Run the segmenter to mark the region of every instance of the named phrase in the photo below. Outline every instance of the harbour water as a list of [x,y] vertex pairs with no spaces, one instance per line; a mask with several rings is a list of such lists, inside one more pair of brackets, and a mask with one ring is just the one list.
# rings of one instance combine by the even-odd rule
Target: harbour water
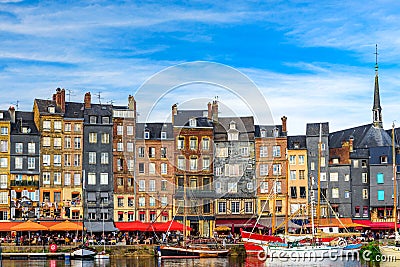
[[[159,261],[153,257],[116,257],[109,260],[84,261],[78,260],[65,261],[63,260],[50,260],[42,261],[34,260],[30,261],[12,260],[3,260],[1,266],[2,267],[58,267],[127,267],[135,266],[146,267],[265,267],[263,266],[272,267],[305,266],[326,267],[360,267],[369,266],[360,263],[356,260],[346,260],[342,259],[332,260],[327,259],[315,261],[304,260],[302,261],[278,260],[268,260],[264,262],[259,261],[255,258],[249,257],[233,257],[223,258],[201,259],[170,259]],[[386,264],[382,264],[379,266],[386,267],[399,266],[399,262],[396,263]]]

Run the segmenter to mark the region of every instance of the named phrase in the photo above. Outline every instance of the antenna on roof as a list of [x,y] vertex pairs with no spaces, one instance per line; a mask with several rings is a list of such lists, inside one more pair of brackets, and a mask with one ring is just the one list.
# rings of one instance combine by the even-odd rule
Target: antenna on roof
[[112,100],[110,100],[106,102],[109,103],[107,104],[114,105],[112,104],[116,101]]
[[11,104],[16,106],[16,109],[18,112],[19,106],[20,101],[18,99],[15,103],[11,103]]
[[97,94],[93,94],[98,97],[99,103],[100,105],[101,103],[101,99],[104,99],[101,97],[101,93],[100,90]]
[[74,92],[70,89],[64,89],[68,92],[67,93],[66,95],[68,96],[68,102],[70,102],[71,95],[74,96],[76,95],[71,93]]

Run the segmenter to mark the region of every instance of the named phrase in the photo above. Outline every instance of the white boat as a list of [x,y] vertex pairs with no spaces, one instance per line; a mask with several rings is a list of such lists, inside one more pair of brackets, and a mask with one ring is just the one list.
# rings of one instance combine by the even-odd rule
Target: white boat
[[71,258],[78,259],[76,258],[83,259],[87,259],[94,258],[94,257],[97,253],[97,251],[96,250],[89,247],[83,246],[81,246],[77,248],[72,252],[71,253]]
[[105,260],[110,259],[110,255],[104,251],[98,253],[93,257],[97,260]]

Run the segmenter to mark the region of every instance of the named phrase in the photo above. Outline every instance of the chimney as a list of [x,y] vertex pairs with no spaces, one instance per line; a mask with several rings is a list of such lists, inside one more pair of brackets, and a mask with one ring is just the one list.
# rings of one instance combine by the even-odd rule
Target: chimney
[[285,116],[281,117],[282,125],[282,132],[285,133],[287,132],[287,118],[288,117]]
[[59,88],[56,89],[56,94],[55,98],[56,104],[57,106],[61,107],[61,89]]
[[10,106],[8,111],[9,111],[11,123],[15,123],[15,108],[12,106]]
[[86,92],[88,93],[85,93],[84,101],[84,105],[85,109],[90,109],[91,107],[91,96],[90,92]]
[[214,100],[212,106],[212,119],[214,122],[218,122],[218,101],[216,100]]
[[129,95],[128,98],[128,109],[131,110],[136,110],[136,102],[133,96],[131,95]]
[[212,118],[212,106],[211,102],[208,102],[208,106],[207,104],[208,108],[208,115],[207,117],[210,121]]
[[60,104],[62,112],[65,113],[65,90],[64,87],[61,91],[61,95],[60,93],[61,99]]
[[353,145],[354,137],[352,136],[350,136],[349,141],[349,152],[353,152]]
[[177,115],[177,110],[178,112],[177,105],[178,104],[173,104],[172,107],[172,114],[171,121],[172,119],[172,124],[174,124],[174,116]]

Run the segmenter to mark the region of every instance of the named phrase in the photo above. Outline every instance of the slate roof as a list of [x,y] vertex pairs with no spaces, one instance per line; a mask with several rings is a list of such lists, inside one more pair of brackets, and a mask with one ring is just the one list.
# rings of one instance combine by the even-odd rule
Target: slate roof
[[70,102],[66,102],[65,107],[66,111],[64,115],[65,118],[82,118],[83,120],[84,108],[84,104],[82,103]]
[[35,101],[38,107],[39,113],[42,114],[50,114],[48,111],[48,107],[50,106],[54,106],[55,108],[55,113],[52,114],[62,114],[60,107],[57,107],[56,102],[57,101],[51,100],[36,99],[33,101]]
[[319,136],[320,134],[320,124],[322,125],[321,130],[321,134],[327,136],[325,135],[329,135],[329,123],[327,122],[323,122],[325,123],[307,123],[306,128],[306,136]]
[[169,140],[173,139],[173,128],[171,123],[137,123],[136,126],[136,138],[139,139],[144,139],[144,133],[145,129],[149,130],[150,132],[150,138],[148,139],[157,140],[161,140],[161,132],[164,131],[167,133],[167,140]]
[[11,132],[12,134],[21,133],[21,124],[22,122],[22,127],[28,127],[30,130],[29,134],[39,134],[38,130],[34,122],[34,113],[32,112],[16,111],[15,114],[15,121],[16,122],[11,125]]
[[11,118],[9,113],[8,110],[0,110],[0,113],[3,113],[3,118],[0,118],[0,121],[10,121]]
[[304,135],[300,135],[298,136],[288,136],[287,141],[287,148],[292,150],[295,149],[305,149],[307,148],[306,143],[306,136]]
[[374,127],[373,124],[369,124],[360,126],[332,133],[329,136],[329,147],[334,148],[340,148],[343,141],[347,141],[351,138],[353,138],[353,148],[364,148],[386,146],[391,146],[392,141],[390,135],[383,129]]
[[255,137],[261,137],[261,131],[265,129],[267,134],[266,137],[274,137],[274,130],[277,129],[278,129],[278,137],[282,137],[284,136],[282,130],[282,125],[255,125]]
[[196,118],[197,122],[197,127],[213,127],[213,123],[206,117],[207,111],[205,110],[177,110],[177,115],[174,116],[174,126],[189,126],[189,120],[193,118]]
[[239,140],[248,141],[254,140],[255,127],[254,124],[254,118],[251,116],[247,117],[222,117],[218,118],[218,123],[215,123],[214,134],[214,141],[227,141],[227,133],[230,128],[230,124],[232,121],[236,123],[236,128],[239,133]]
[[111,116],[113,107],[112,105],[102,104],[91,104],[91,108],[88,109],[84,109],[84,114],[90,115],[103,116]]

